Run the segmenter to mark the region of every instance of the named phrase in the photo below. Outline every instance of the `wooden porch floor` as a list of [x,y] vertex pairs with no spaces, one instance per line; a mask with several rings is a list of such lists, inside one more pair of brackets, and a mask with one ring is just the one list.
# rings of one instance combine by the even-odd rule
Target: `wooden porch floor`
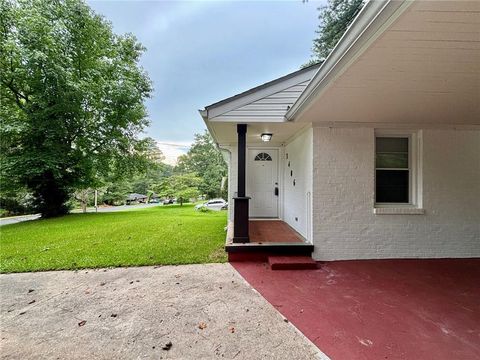
[[305,243],[303,237],[299,234],[285,222],[278,220],[249,220],[249,227],[250,243]]

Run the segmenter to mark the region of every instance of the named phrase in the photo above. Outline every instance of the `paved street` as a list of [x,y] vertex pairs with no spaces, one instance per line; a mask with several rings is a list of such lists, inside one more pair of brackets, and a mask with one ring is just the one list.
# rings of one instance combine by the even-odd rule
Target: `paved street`
[[[99,207],[97,212],[104,212],[127,211],[135,210],[159,206],[162,206],[162,204],[139,204],[135,205],[123,205],[117,206]],[[34,215],[29,215],[17,216],[5,218],[0,218],[0,226],[18,223],[21,222],[39,219],[41,215],[37,214],[32,214]],[[87,208],[87,212],[91,213],[96,211],[94,207]],[[81,209],[75,209],[70,212],[73,213],[82,213]]]

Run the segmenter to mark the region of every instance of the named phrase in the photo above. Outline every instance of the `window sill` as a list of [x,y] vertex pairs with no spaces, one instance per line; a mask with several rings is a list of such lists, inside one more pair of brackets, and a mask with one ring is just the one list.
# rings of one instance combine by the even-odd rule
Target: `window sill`
[[405,207],[378,207],[373,209],[374,214],[379,215],[421,215],[425,214],[425,209],[421,208]]

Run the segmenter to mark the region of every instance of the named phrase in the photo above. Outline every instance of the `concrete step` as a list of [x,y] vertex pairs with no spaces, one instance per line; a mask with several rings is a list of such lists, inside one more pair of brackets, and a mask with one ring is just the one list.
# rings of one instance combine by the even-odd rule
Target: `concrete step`
[[269,256],[268,261],[269,265],[272,270],[297,270],[316,269],[318,264],[310,257],[306,256]]
[[267,243],[263,244],[253,243],[238,243],[230,244],[226,244],[225,248],[228,254],[228,258],[230,262],[251,261],[267,262],[269,256],[303,256],[310,257],[314,249],[313,244],[299,243]]

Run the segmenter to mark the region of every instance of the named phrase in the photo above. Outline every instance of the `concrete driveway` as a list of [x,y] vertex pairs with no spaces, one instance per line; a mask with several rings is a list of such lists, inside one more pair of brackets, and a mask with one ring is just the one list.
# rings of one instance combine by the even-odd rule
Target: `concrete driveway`
[[6,274],[0,276],[0,304],[1,320],[0,355],[2,359],[187,359],[313,359],[324,358],[317,348],[291,325],[228,264],[124,268],[115,269]]

